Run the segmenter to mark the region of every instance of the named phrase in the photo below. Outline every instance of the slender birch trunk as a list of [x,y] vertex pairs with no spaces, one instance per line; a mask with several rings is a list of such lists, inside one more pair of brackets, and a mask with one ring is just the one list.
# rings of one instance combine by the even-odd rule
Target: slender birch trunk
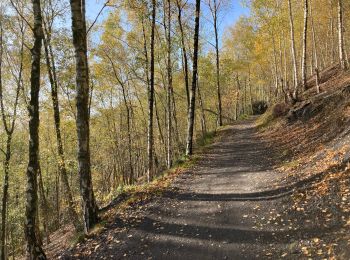
[[169,170],[172,166],[172,86],[172,66],[171,53],[172,49],[171,34],[171,4],[170,0],[167,0],[167,6],[168,4],[167,13],[168,18],[167,29],[167,77],[168,81],[167,88],[167,167]]
[[76,230],[80,231],[82,227],[79,221],[79,218],[75,209],[74,201],[73,197],[69,183],[67,173],[66,162],[64,153],[62,137],[61,132],[61,123],[59,103],[58,94],[58,83],[56,71],[55,61],[52,48],[51,41],[51,29],[47,27],[44,21],[44,45],[45,57],[48,75],[51,88],[51,93],[52,105],[54,113],[54,120],[56,137],[57,147],[57,151],[59,159],[58,166],[65,198],[68,203],[68,213],[74,226]]
[[344,34],[343,15],[343,5],[342,0],[338,0],[338,40],[339,54],[339,58],[341,66],[342,69],[345,70],[347,69],[347,64],[345,56],[344,43]]
[[187,110],[189,109],[190,101],[189,84],[188,65],[188,60],[186,48],[185,43],[185,39],[183,27],[182,22],[182,10],[183,6],[181,6],[181,0],[177,0],[176,3],[177,3],[178,13],[178,20],[180,32],[181,40],[182,53],[183,57],[184,65],[184,70],[185,84],[187,103]]
[[207,131],[206,122],[204,107],[204,103],[202,97],[200,89],[199,78],[198,76],[197,81],[198,97],[198,99],[201,111],[201,124],[202,136],[204,137]]
[[293,69],[294,85],[293,98],[296,99],[298,98],[298,70],[297,65],[296,50],[295,45],[294,26],[294,22],[292,9],[291,0],[288,0],[289,13],[290,29],[290,35],[292,59],[293,65]]
[[212,0],[209,0],[209,5],[211,12],[213,20],[214,31],[215,35],[215,42],[216,62],[216,78],[217,98],[217,106],[218,110],[217,121],[218,125],[221,126],[223,125],[222,118],[222,104],[221,97],[220,76],[220,60],[218,32],[218,8],[221,2],[217,3],[217,0],[213,0],[213,6],[211,1]]
[[302,64],[302,79],[303,89],[305,92],[307,85],[306,87],[307,81],[307,72],[306,68],[307,58],[307,39],[308,21],[308,15],[309,5],[308,0],[304,0],[304,20],[303,39],[303,45]]

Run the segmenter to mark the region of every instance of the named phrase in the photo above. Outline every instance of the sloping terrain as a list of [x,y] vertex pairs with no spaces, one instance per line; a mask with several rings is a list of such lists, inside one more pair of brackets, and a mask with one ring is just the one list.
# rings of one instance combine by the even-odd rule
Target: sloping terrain
[[97,233],[88,237],[71,249],[61,253],[60,259],[282,259],[350,259],[349,235],[350,217],[350,174],[349,170],[350,144],[350,77],[336,67],[331,67],[322,73],[322,93],[316,94],[313,78],[309,82],[309,89],[302,97],[302,101],[289,108],[284,115],[274,115],[273,108],[255,122],[256,118],[238,122],[220,131],[220,138],[207,150],[202,154],[196,164],[185,172],[176,176],[170,187],[165,188],[156,197],[129,205],[118,211],[119,203],[106,212],[105,217],[106,225]]
[[279,223],[284,219],[294,218],[296,229],[316,226],[323,232],[312,240],[296,241],[295,246],[307,257],[317,257],[325,256],[340,259],[346,259],[350,258],[348,227],[350,223],[349,213],[350,209],[350,174],[349,169],[350,147],[350,77],[348,72],[344,72],[337,66],[332,66],[322,73],[321,93],[317,95],[314,78],[308,82],[309,89],[302,97],[302,101],[293,106],[287,115],[264,121],[264,117],[260,120],[264,126],[259,136],[269,142],[279,152],[282,164],[276,169],[284,176],[283,180],[274,184],[284,186],[293,183],[301,183],[303,187],[294,191],[292,197],[292,205],[283,212],[268,216]]

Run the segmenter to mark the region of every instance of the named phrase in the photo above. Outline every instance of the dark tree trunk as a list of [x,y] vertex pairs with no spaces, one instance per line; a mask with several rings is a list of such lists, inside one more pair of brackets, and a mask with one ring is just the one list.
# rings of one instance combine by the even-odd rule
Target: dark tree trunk
[[7,259],[6,248],[6,237],[7,215],[7,206],[8,200],[9,178],[9,164],[11,157],[11,142],[12,134],[7,136],[6,149],[5,156],[5,160],[3,164],[4,169],[3,190],[2,202],[1,215],[1,238],[0,259],[3,260]]
[[89,130],[89,78],[87,52],[87,39],[85,15],[85,2],[80,0],[70,0],[72,19],[73,43],[75,48],[76,70],[76,101],[77,115],[76,122],[78,141],[78,167],[80,182],[80,190],[82,198],[84,222],[84,229],[86,233],[98,222],[98,209],[96,203],[92,184],[90,155],[89,138],[90,133]]
[[156,8],[156,1],[152,0],[152,17],[151,40],[151,44],[150,79],[150,84],[148,94],[148,125],[147,146],[148,160],[147,175],[147,179],[149,183],[152,179],[154,174],[154,168],[153,157],[154,147],[153,149],[154,144],[153,129],[153,120],[154,98],[154,59],[154,48],[155,30]]
[[199,35],[199,31],[200,9],[200,0],[196,0],[195,19],[195,23],[194,44],[193,67],[192,88],[191,86],[190,97],[190,105],[188,113],[188,125],[187,134],[186,151],[186,155],[192,155],[193,151],[193,137],[195,118],[195,102],[196,90],[198,62],[198,53]]
[[26,249],[28,259],[47,259],[39,241],[39,234],[37,234],[38,218],[37,220],[38,204],[38,186],[37,179],[40,168],[39,161],[39,101],[40,79],[40,63],[42,42],[43,36],[40,0],[32,0],[34,19],[34,25],[33,29],[34,39],[34,45],[31,51],[32,58],[30,82],[30,99],[28,108],[29,116],[29,160],[26,173],[27,181],[26,193],[25,234],[27,244]]

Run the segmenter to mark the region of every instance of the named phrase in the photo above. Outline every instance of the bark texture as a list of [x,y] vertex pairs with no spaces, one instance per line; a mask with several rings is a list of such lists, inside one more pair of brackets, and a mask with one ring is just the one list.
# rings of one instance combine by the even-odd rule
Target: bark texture
[[172,166],[172,111],[173,113],[172,104],[172,70],[172,64],[171,53],[172,49],[171,32],[171,4],[170,0],[167,0],[167,15],[168,19],[167,28],[167,62],[167,76],[168,80],[167,91],[167,167],[169,170]]
[[147,145],[148,161],[147,178],[149,183],[152,179],[154,174],[153,151],[154,140],[153,133],[153,120],[154,98],[154,62],[155,64],[154,53],[155,26],[156,12],[156,1],[152,0],[152,16],[151,39],[151,44],[150,77],[150,84],[148,94],[148,126]]
[[85,2],[80,0],[70,0],[72,20],[73,42],[75,51],[76,67],[76,103],[77,115],[76,122],[78,141],[78,167],[80,183],[80,190],[83,206],[84,228],[86,234],[98,222],[98,210],[95,199],[92,182],[91,174],[90,155],[89,138],[90,134],[89,127],[89,77],[87,53],[87,39],[85,15]]
[[40,169],[39,160],[39,102],[40,80],[40,67],[41,51],[43,35],[41,9],[40,0],[32,0],[34,19],[33,33],[34,37],[34,44],[31,50],[31,65],[30,88],[30,99],[28,108],[29,116],[29,160],[26,173],[27,180],[26,195],[25,227],[26,247],[27,259],[46,259],[46,256],[42,248],[37,231],[38,222],[38,184],[37,180]]
[[195,108],[196,86],[197,81],[198,61],[198,53],[199,37],[199,33],[200,11],[200,0],[196,0],[195,19],[195,24],[194,43],[193,66],[193,71],[192,84],[190,94],[190,105],[188,113],[188,125],[187,134],[186,151],[186,155],[192,155],[193,151],[193,137],[195,118]]
[[308,15],[309,5],[308,0],[304,0],[304,19],[303,38],[303,45],[302,64],[302,79],[303,89],[306,90],[307,76],[306,66],[307,58],[307,39],[308,21]]
[[343,5],[342,0],[338,0],[338,36],[339,58],[342,70],[343,69],[347,69],[347,64],[345,56],[344,41],[344,36],[343,17]]
[[290,29],[290,33],[291,49],[293,65],[293,69],[294,85],[293,98],[296,99],[297,99],[298,95],[298,70],[297,65],[296,50],[295,45],[294,26],[294,22],[292,9],[291,0],[288,0],[289,13]]

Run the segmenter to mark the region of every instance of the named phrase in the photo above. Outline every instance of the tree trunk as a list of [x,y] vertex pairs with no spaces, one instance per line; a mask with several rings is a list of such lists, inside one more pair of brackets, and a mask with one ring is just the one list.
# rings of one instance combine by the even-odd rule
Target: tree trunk
[[313,46],[314,54],[314,63],[315,69],[317,69],[319,68],[318,59],[317,45],[316,38],[316,32],[314,24],[313,14],[312,9],[312,2],[310,5],[310,15],[311,19],[312,33]]
[[30,99],[28,108],[29,116],[29,160],[26,175],[27,179],[26,196],[25,227],[25,235],[27,244],[26,249],[28,259],[46,259],[46,256],[39,242],[38,236],[36,228],[38,224],[37,214],[38,210],[38,186],[37,179],[40,167],[39,162],[39,101],[40,79],[40,64],[42,41],[43,36],[40,0],[33,0],[32,3],[33,7],[34,19],[33,36],[34,34],[34,44],[31,50],[32,62],[31,66],[30,87]]
[[45,33],[44,38],[44,43],[45,57],[49,79],[51,87],[51,94],[52,104],[54,115],[54,120],[56,137],[57,145],[57,151],[59,158],[58,166],[65,198],[68,204],[68,213],[75,228],[78,232],[82,228],[77,214],[75,210],[74,200],[69,183],[67,173],[66,164],[61,133],[60,118],[60,112],[58,96],[58,87],[56,71],[55,62],[51,44],[51,29],[47,28],[44,21],[44,29]]
[[11,142],[12,134],[7,136],[5,160],[3,164],[4,169],[3,190],[2,202],[1,215],[1,238],[0,259],[3,260],[7,259],[6,242],[6,238],[7,216],[7,206],[8,200],[9,178],[9,165],[11,157]]
[[193,151],[193,137],[195,118],[195,102],[197,77],[198,55],[199,33],[200,10],[200,0],[196,0],[195,19],[195,23],[194,44],[193,67],[192,88],[191,86],[190,97],[190,105],[188,113],[188,125],[187,134],[186,151],[186,155],[192,155]]
[[307,85],[306,87],[307,81],[307,73],[306,69],[307,57],[307,38],[308,20],[308,0],[304,0],[304,19],[303,38],[303,47],[302,66],[302,79],[303,89],[305,92]]
[[46,198],[44,188],[42,177],[42,175],[41,168],[39,168],[38,190],[40,197],[40,203],[42,210],[42,220],[43,218],[42,224],[43,222],[44,235],[46,238],[47,244],[51,243],[50,242],[50,240],[48,230],[48,218],[49,210],[49,205]]
[[221,96],[220,77],[220,56],[219,52],[218,27],[218,21],[217,17],[218,13],[218,7],[217,2],[218,1],[214,0],[214,5],[212,13],[214,22],[215,41],[216,59],[216,78],[218,105],[218,125],[221,126],[223,125],[222,118],[222,105]]
[[201,111],[201,124],[202,136],[204,137],[207,131],[205,114],[204,109],[203,99],[202,98],[200,89],[199,78],[197,78],[198,97],[198,99]]
[[319,69],[317,68],[315,68],[316,80],[316,89],[318,95],[320,92],[320,80]]
[[178,128],[178,123],[176,109],[176,105],[174,93],[173,88],[171,89],[172,105],[172,112],[174,123],[174,128],[175,139],[177,143],[177,147],[180,147],[180,140]]
[[155,95],[154,101],[154,105],[156,120],[159,133],[159,137],[160,141],[165,148],[165,143],[164,136],[162,131],[160,119],[158,111],[157,101],[157,97]]
[[13,113],[13,117],[8,122],[7,115],[5,111],[3,91],[2,78],[2,68],[3,46],[3,36],[2,17],[0,17],[0,101],[1,117],[3,125],[6,135],[6,150],[4,151],[5,159],[3,163],[4,174],[3,178],[3,192],[2,196],[1,219],[1,235],[0,239],[1,243],[0,248],[0,259],[3,260],[7,259],[6,236],[7,218],[7,214],[8,206],[7,208],[9,189],[9,180],[10,168],[9,166],[12,154],[11,150],[12,138],[15,126],[17,111],[19,95],[21,84],[23,64],[23,34],[22,37],[22,41],[20,61],[20,66],[17,84],[16,95],[14,103]]
[[123,83],[120,77],[119,77],[114,63],[107,53],[106,54],[106,55],[112,66],[113,72],[115,77],[122,89],[122,93],[124,105],[126,110],[127,131],[128,141],[128,157],[129,167],[130,173],[128,177],[128,184],[132,184],[134,180],[134,170],[132,160],[132,150],[131,129],[131,113],[127,98],[127,96],[124,81]]
[[338,0],[338,36],[339,58],[341,66],[342,69],[345,70],[347,69],[347,63],[345,58],[344,41],[344,34],[343,15],[343,9],[342,0]]
[[189,109],[190,101],[189,85],[188,66],[188,61],[186,48],[185,43],[185,39],[182,22],[182,11],[181,0],[177,0],[176,3],[177,3],[178,11],[178,20],[181,38],[182,51],[184,63],[184,67],[185,83],[186,94],[187,102],[187,110]]
[[272,33],[273,50],[273,60],[274,70],[275,86],[275,90],[274,97],[277,98],[278,96],[278,88],[279,80],[278,75],[277,60],[276,45],[275,40],[275,36],[273,32]]
[[333,1],[331,0],[329,0],[329,5],[331,17],[330,18],[330,23],[331,41],[331,55],[332,65],[335,62],[336,58],[336,53],[335,42],[334,37],[335,39],[334,32],[334,26],[333,9]]
[[172,166],[172,66],[171,53],[172,49],[171,34],[171,4],[170,0],[167,0],[168,7],[167,12],[168,19],[167,38],[167,76],[168,80],[167,91],[167,167],[169,170]]
[[147,146],[148,160],[147,175],[147,179],[149,183],[152,179],[154,174],[154,170],[153,155],[154,150],[153,145],[154,147],[153,126],[153,120],[154,98],[154,65],[155,61],[154,52],[155,26],[156,12],[156,1],[152,0],[152,16],[151,39],[151,44],[150,79],[150,84],[148,94],[148,125]]
[[80,190],[82,198],[84,222],[84,229],[87,234],[98,221],[98,209],[96,203],[93,189],[91,173],[89,137],[90,136],[89,125],[89,78],[87,52],[87,39],[85,15],[85,2],[80,0],[70,0],[72,19],[73,42],[75,50],[76,68],[76,103],[77,115],[76,122],[78,141],[78,167],[80,182]]
[[238,120],[240,115],[240,90],[241,90],[239,78],[238,74],[236,74],[237,91],[236,100],[236,120]]
[[293,94],[293,98],[296,99],[298,98],[298,74],[296,52],[295,46],[294,27],[293,13],[292,10],[291,0],[288,0],[289,14],[290,25],[291,45],[292,59],[293,63],[294,89]]

